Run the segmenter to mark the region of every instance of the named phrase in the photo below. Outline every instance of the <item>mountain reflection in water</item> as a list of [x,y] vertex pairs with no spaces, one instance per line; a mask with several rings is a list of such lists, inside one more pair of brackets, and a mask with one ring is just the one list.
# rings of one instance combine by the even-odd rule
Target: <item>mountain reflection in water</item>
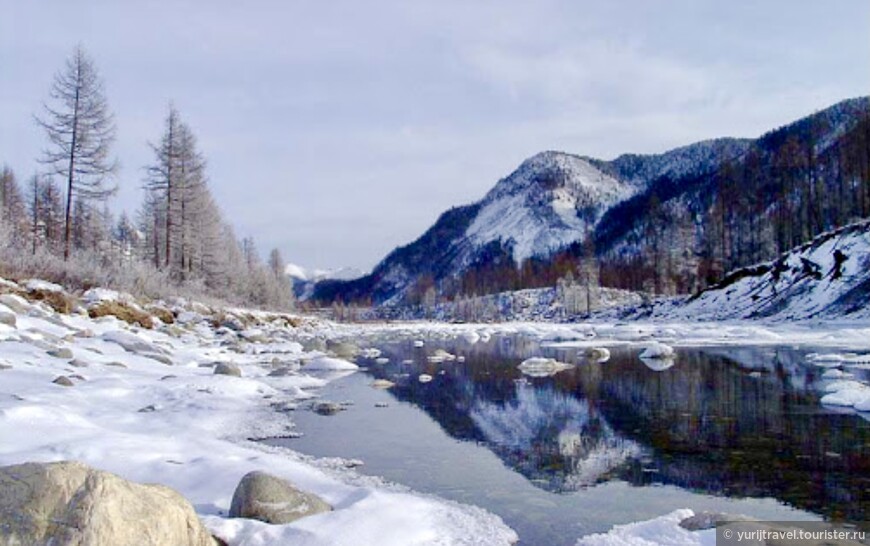
[[[398,382],[390,393],[425,410],[452,437],[484,444],[508,466],[544,490],[563,494],[617,478],[635,485],[668,484],[700,493],[738,497],[773,497],[793,506],[839,520],[858,521],[870,520],[870,425],[859,416],[827,410],[818,404],[821,370],[804,363],[803,351],[787,348],[692,349],[679,351],[675,366],[657,372],[642,364],[634,350],[614,349],[607,363],[587,362],[575,348],[542,347],[534,340],[517,335],[474,344],[458,341],[415,348],[410,340],[378,345],[391,362],[383,365],[360,359],[373,376]],[[516,367],[525,358],[542,355],[578,365],[547,378],[524,377]],[[465,357],[465,362],[428,363],[426,355],[437,347]],[[424,385],[415,379],[423,372],[436,380]]]

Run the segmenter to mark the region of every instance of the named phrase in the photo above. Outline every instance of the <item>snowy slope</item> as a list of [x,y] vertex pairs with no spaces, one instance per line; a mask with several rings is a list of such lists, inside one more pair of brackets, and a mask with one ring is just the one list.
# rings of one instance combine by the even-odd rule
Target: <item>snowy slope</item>
[[538,154],[522,163],[516,171],[498,183],[483,199],[481,209],[465,234],[475,249],[494,241],[503,241],[511,247],[514,260],[518,263],[533,256],[545,256],[580,239],[592,229],[605,210],[611,205],[632,195],[637,188],[604,173],[587,160],[573,155],[550,151]]
[[809,243],[796,248],[774,261],[733,272],[721,283],[668,314],[675,317],[692,317],[713,320],[747,318],[798,319],[839,317],[860,318],[870,317],[870,222],[861,222],[819,236]]

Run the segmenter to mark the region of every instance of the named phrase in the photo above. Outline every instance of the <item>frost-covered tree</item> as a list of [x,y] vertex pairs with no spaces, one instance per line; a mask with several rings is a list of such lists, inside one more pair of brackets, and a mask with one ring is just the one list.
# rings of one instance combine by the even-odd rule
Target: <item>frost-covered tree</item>
[[54,251],[62,245],[63,241],[64,217],[64,212],[61,189],[51,176],[41,175],[33,175],[28,183],[29,195],[28,199],[32,242],[32,252],[35,253],[38,246],[46,246],[50,251]]
[[41,161],[49,167],[51,173],[63,177],[66,181],[66,190],[64,214],[64,260],[69,259],[72,231],[71,219],[74,201],[102,200],[113,194],[116,188],[108,185],[109,178],[117,171],[117,162],[110,157],[110,148],[115,136],[115,125],[104,94],[103,85],[93,61],[81,47],[77,47],[63,69],[56,74],[49,94],[51,103],[44,104],[44,114],[35,120],[46,132],[50,145],[45,149]]
[[4,165],[0,171],[0,230],[11,236],[11,240],[20,239],[27,231],[27,221],[26,208],[22,194],[12,169]]

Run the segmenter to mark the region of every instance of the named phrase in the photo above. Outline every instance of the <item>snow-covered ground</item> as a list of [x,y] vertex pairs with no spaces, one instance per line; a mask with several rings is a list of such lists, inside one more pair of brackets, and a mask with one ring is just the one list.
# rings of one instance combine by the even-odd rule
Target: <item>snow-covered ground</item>
[[[134,327],[113,317],[92,319],[82,314],[59,314],[42,304],[5,294],[0,307],[0,407],[0,465],[37,461],[77,460],[135,481],[166,484],[184,494],[212,532],[232,545],[353,545],[370,544],[507,545],[517,537],[499,518],[477,508],[440,500],[353,473],[342,460],[317,461],[290,451],[267,447],[248,439],[292,433],[293,425],[286,412],[317,394],[317,389],[342,373],[353,373],[353,364],[306,351],[290,337],[305,329],[318,330],[316,322],[288,329],[285,321],[264,317],[256,327],[241,331],[214,327],[204,313],[188,310],[179,312],[180,323],[151,330]],[[282,477],[328,501],[336,510],[280,526],[226,517],[235,487],[242,476],[251,470],[263,470]],[[214,362],[234,363],[241,368],[242,377],[214,374]],[[63,375],[72,387],[52,382]],[[97,300],[106,301],[106,294],[91,294]]]
[[[469,344],[485,342],[497,333],[529,336],[546,344],[584,349],[622,345],[682,347],[704,345],[803,345],[818,348],[820,354],[809,364],[830,367],[832,403],[870,408],[870,388],[849,377],[848,365],[862,366],[870,352],[870,324],[865,322],[766,324],[755,322],[604,322],[569,324],[523,323],[483,324],[412,323],[349,325],[238,310],[215,311],[190,302],[163,304],[176,314],[175,323],[145,330],[111,316],[90,319],[81,307],[71,314],[57,313],[46,305],[8,294],[0,296],[0,438],[0,465],[34,461],[77,460],[139,482],[158,482],[174,488],[190,500],[208,527],[231,545],[487,544],[510,544],[518,537],[499,518],[483,510],[439,499],[354,473],[348,461],[314,459],[283,449],[268,447],[249,439],[293,434],[292,410],[318,396],[318,389],[335,378],[354,371],[354,364],[310,349],[346,339],[364,348],[385,337],[413,339],[424,348],[429,340],[459,338]],[[336,510],[282,526],[226,517],[236,483],[250,470],[266,470],[326,499]],[[650,522],[617,528],[609,533],[583,538],[580,544],[707,544],[704,532],[675,534],[677,515],[671,514]],[[96,291],[79,301],[92,304],[110,301],[135,302],[107,291]],[[215,362],[233,363],[241,368],[241,377],[214,374]],[[27,292],[26,287],[0,280],[1,291]],[[60,288],[36,282],[29,289],[51,291]],[[681,540],[656,542],[662,532]],[[72,387],[52,382],[63,375]]]

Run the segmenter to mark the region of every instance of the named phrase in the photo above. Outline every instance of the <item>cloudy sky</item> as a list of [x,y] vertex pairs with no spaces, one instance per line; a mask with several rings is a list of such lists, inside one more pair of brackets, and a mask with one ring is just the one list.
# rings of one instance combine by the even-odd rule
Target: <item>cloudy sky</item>
[[794,1],[790,0],[626,0],[615,2],[576,0],[291,0],[282,1],[174,0],[0,0],[0,158],[24,178],[33,172],[45,139],[31,119],[45,101],[52,78],[78,42],[87,49],[101,70],[119,131],[115,149],[122,165],[115,208],[134,211],[141,196],[143,168],[152,158],[146,142],[158,140],[168,102],[172,101],[197,134],[208,160],[212,190],[240,235],[254,235],[263,254],[277,246],[288,260],[309,267],[372,266],[394,247],[416,238],[448,207],[476,200],[525,158],[541,150],[555,149],[609,159],[623,152],[652,153],[716,136],[754,136],[848,97],[870,94],[870,2],[863,0]]

